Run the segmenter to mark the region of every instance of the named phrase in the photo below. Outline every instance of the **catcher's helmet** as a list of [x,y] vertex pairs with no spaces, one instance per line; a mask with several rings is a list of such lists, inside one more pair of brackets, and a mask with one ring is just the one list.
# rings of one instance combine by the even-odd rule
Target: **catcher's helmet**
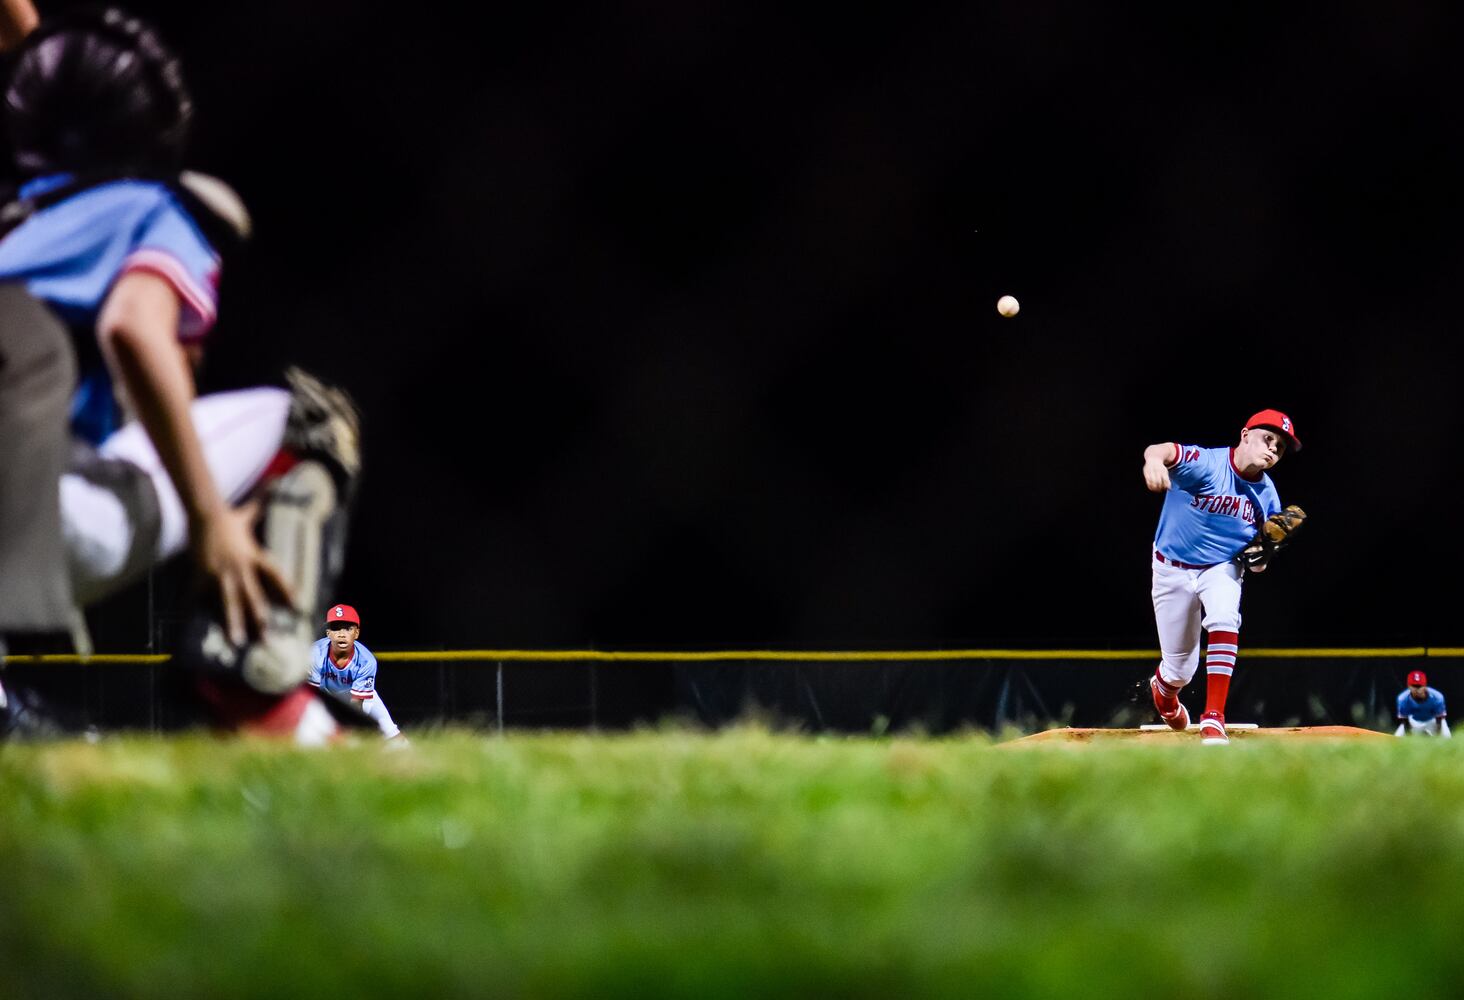
[[192,103],[178,60],[148,24],[118,9],[108,7],[69,13],[43,23],[28,39],[16,57],[5,95],[5,120],[16,165],[22,174],[113,169],[170,170],[179,167],[192,113]]

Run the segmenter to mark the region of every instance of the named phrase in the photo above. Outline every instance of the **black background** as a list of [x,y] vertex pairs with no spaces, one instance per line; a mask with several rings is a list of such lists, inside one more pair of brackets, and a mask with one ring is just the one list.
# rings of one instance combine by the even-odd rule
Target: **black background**
[[[809,13],[739,3],[407,8],[323,3],[136,4],[182,52],[200,111],[192,164],[232,180],[255,211],[258,240],[227,272],[203,389],[250,386],[295,361],[350,388],[367,412],[367,473],[339,598],[360,608],[372,647],[944,646],[1069,643],[1154,644],[1147,560],[1160,499],[1143,489],[1141,449],[1156,441],[1230,445],[1250,412],[1276,406],[1292,414],[1305,447],[1274,472],[1281,496],[1313,515],[1305,537],[1247,591],[1244,644],[1460,644],[1453,597],[1460,552],[1453,453],[1461,422],[1453,360],[1461,269],[1461,136],[1453,16],[1444,3],[1185,9],[1152,20],[1091,5],[1022,2]],[[134,592],[99,613],[131,624],[141,600]],[[102,647],[137,648],[130,624],[98,635]],[[1004,292],[1020,297],[1021,316],[1005,321],[993,306]]]

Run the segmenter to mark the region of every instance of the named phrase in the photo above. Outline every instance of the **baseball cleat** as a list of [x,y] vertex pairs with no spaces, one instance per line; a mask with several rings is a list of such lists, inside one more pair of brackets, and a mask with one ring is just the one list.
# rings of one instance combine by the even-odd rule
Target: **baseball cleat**
[[1167,726],[1177,731],[1185,731],[1190,723],[1190,716],[1186,708],[1176,695],[1165,696],[1161,691],[1156,677],[1151,676],[1149,683],[1155,708],[1161,719]]
[[1214,711],[1207,711],[1202,715],[1199,727],[1202,745],[1228,745],[1229,739],[1222,714]]

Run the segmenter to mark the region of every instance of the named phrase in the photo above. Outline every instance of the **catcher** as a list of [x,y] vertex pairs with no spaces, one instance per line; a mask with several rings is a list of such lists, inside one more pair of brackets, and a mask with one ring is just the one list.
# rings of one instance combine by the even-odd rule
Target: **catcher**
[[308,651],[321,609],[342,563],[346,515],[359,471],[359,416],[347,396],[299,371],[289,373],[289,389],[266,387],[196,398],[193,371],[217,312],[221,249],[248,236],[248,213],[223,182],[182,170],[193,105],[177,60],[151,26],[117,8],[78,10],[39,24],[28,0],[0,0],[0,48],[11,52],[3,115],[20,188],[0,212],[0,654],[88,648],[82,608],[128,585],[161,560],[190,549],[206,596],[179,643],[176,659],[197,673],[197,689],[223,725],[322,743],[339,729],[332,705],[306,685]]
[[1166,494],[1152,549],[1152,598],[1161,650],[1161,661],[1149,683],[1155,708],[1168,727],[1183,731],[1191,724],[1188,710],[1177,696],[1195,675],[1199,661],[1202,629],[1208,633],[1206,707],[1198,724],[1203,744],[1228,744],[1224,712],[1238,647],[1242,585],[1247,574],[1263,572],[1304,523],[1307,515],[1296,505],[1283,509],[1269,472],[1287,452],[1301,450],[1293,421],[1279,410],[1267,409],[1254,414],[1245,424],[1235,447],[1204,448],[1165,442],[1145,448],[1143,472],[1148,490]]

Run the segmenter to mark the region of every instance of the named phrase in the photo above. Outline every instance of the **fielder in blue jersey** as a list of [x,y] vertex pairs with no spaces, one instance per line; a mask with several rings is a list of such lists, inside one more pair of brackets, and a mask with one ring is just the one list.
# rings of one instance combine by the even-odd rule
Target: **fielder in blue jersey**
[[1416,735],[1452,737],[1446,718],[1447,712],[1444,696],[1437,690],[1429,686],[1424,671],[1414,670],[1407,677],[1407,688],[1397,696],[1397,721],[1396,736]]
[[[1206,448],[1169,442],[1151,445],[1144,451],[1144,479],[1149,490],[1166,494],[1152,548],[1152,597],[1162,656],[1150,683],[1153,700],[1162,720],[1176,731],[1188,728],[1191,716],[1177,696],[1198,670],[1202,629],[1208,632],[1206,709],[1198,726],[1203,743],[1228,743],[1223,713],[1238,648],[1241,591],[1245,573],[1239,558],[1256,537],[1259,526],[1282,507],[1269,473],[1287,451],[1301,449],[1292,420],[1279,410],[1263,410],[1247,420],[1234,447]],[[1261,572],[1266,564],[1261,560],[1248,564],[1251,572]]]
[[338,604],[327,610],[325,622],[327,636],[316,641],[312,651],[308,683],[340,697],[349,697],[375,722],[388,740],[402,735],[376,690],[377,660],[369,649],[360,641],[360,616],[352,606]]

